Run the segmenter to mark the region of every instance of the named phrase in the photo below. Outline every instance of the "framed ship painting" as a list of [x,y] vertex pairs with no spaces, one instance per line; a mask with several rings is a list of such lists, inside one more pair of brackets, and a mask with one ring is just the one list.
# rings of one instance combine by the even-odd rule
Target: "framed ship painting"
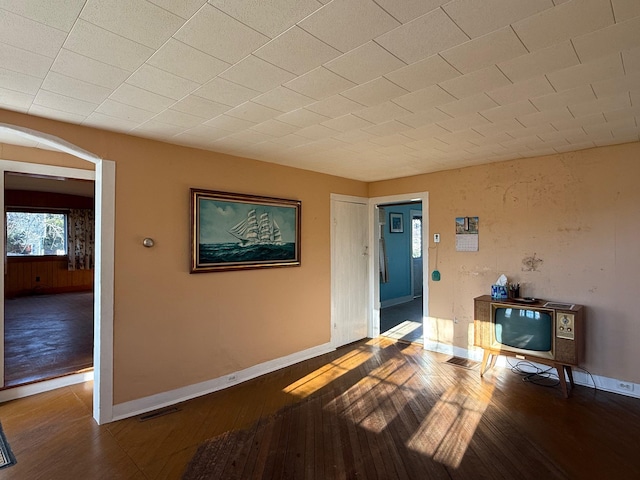
[[273,267],[300,266],[301,201],[195,189],[191,189],[191,273]]

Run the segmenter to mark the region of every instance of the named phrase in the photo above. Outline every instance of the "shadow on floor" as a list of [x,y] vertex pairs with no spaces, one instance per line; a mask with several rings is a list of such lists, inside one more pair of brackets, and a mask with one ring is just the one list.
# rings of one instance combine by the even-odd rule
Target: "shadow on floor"
[[381,335],[396,340],[417,343],[423,343],[423,321],[422,296],[411,301],[390,307],[382,308],[380,312],[380,329]]

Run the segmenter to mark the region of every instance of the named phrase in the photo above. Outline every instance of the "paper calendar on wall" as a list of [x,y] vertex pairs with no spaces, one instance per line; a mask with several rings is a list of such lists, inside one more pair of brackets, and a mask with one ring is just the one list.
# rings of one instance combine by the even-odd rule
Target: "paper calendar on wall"
[[479,217],[457,217],[455,222],[456,234],[456,251],[462,251],[473,252],[478,251],[479,240],[478,225]]

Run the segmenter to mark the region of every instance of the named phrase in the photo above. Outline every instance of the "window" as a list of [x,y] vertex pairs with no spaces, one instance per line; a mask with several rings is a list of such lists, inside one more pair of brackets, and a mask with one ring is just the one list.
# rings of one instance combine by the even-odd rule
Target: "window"
[[422,257],[422,217],[416,217],[418,216],[412,218],[412,258],[416,259]]
[[8,256],[22,256],[67,255],[67,227],[66,214],[60,213],[42,212],[38,213],[30,212],[6,212],[6,250]]

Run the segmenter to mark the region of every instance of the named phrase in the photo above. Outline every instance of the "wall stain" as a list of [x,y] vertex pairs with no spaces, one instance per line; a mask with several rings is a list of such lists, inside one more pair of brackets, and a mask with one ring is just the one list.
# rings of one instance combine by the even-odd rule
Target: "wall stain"
[[544,260],[536,257],[536,253],[534,253],[533,256],[523,258],[522,261],[523,266],[522,271],[538,271],[539,266],[543,264]]

